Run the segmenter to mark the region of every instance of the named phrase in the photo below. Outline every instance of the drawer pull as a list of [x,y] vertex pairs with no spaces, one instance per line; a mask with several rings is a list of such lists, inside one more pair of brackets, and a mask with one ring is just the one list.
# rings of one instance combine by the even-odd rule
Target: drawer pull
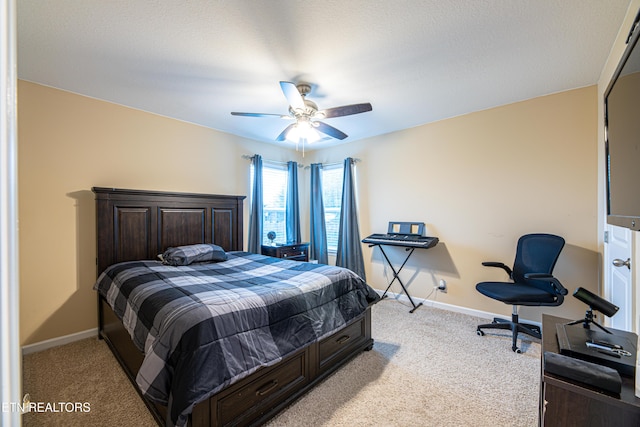
[[350,340],[350,336],[346,335],[344,335],[335,341],[339,344],[343,344],[349,340]]
[[274,379],[275,380],[272,380],[268,383],[259,388],[256,392],[257,397],[258,396],[263,396],[271,391],[278,385],[278,381]]

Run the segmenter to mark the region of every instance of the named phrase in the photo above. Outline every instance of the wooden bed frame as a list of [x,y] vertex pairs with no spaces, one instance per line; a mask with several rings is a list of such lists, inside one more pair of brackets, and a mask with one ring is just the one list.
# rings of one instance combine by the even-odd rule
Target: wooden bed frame
[[[132,190],[94,187],[96,198],[97,260],[98,275],[108,266],[118,262],[134,260],[154,259],[168,247],[200,243],[215,243],[228,251],[243,250],[243,196],[215,195]],[[259,425],[271,418],[330,374],[361,352],[372,348],[370,308],[365,313],[328,338],[300,349],[276,365],[260,369],[253,374],[219,392],[207,400],[196,404],[189,420],[191,426]],[[138,392],[135,378],[144,356],[135,346],[121,322],[103,298],[98,297],[99,335],[107,344]],[[165,426],[166,408],[141,396],[159,425]]]

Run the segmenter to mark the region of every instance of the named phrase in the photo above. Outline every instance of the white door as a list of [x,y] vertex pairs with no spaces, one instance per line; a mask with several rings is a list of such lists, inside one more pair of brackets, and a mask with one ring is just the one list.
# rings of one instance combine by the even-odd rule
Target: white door
[[632,283],[631,265],[632,243],[632,231],[626,228],[609,225],[607,223],[606,228],[608,235],[605,243],[604,278],[604,298],[619,307],[619,311],[612,317],[605,323],[615,329],[632,331],[632,318],[633,314],[632,307],[633,302]]

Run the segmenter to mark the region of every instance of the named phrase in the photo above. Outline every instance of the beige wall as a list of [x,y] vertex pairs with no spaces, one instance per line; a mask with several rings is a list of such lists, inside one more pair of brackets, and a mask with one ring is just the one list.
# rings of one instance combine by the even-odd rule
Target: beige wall
[[[388,220],[425,221],[429,234],[440,236],[441,244],[432,250],[416,251],[403,272],[403,279],[415,297],[426,297],[441,277],[449,283],[449,293],[436,295],[438,301],[477,310],[509,315],[510,307],[479,295],[474,288],[476,281],[505,278],[500,272],[480,266],[482,261],[493,260],[512,264],[517,236],[529,232],[551,232],[563,235],[568,242],[555,272],[570,291],[579,286],[597,290],[599,273],[597,229],[597,90],[593,86],[505,106],[315,152],[300,153],[81,96],[21,81],[19,85],[19,152],[21,340],[24,345],[96,327],[96,298],[92,288],[95,277],[95,225],[92,186],[213,193],[249,194],[248,163],[240,155],[259,153],[269,160],[310,162],[338,162],[349,156],[361,158],[357,171],[362,236],[386,230]],[[367,279],[375,288],[384,289],[390,276],[378,252],[364,246]],[[554,312],[574,319],[584,316],[584,305],[569,296],[564,306]],[[306,236],[308,169],[299,174],[304,232]],[[543,309],[522,309],[522,317],[538,321]],[[392,259],[399,260],[404,251],[391,250]]]
[[[416,251],[401,274],[412,296],[427,297],[440,278],[449,284],[448,294],[436,294],[437,301],[478,310],[510,315],[511,307],[480,295],[473,286],[480,280],[506,280],[503,271],[480,266],[482,261],[501,261],[512,265],[517,238],[526,232],[547,232],[562,235],[567,243],[556,268],[556,274],[571,292],[580,285],[597,292],[600,273],[596,231],[597,211],[597,88],[592,86],[475,113],[312,153],[314,162],[336,162],[349,155],[363,160],[357,166],[361,236],[386,231],[388,221],[424,221],[430,235],[438,236],[441,242],[435,249]],[[372,250],[364,246],[367,281],[379,289],[384,289],[393,274],[386,266],[378,249]],[[522,318],[539,321],[543,312],[551,312],[571,318],[583,318],[586,306],[568,295],[563,306],[557,309],[522,308]],[[404,249],[387,250],[397,264],[404,258]],[[401,288],[395,284],[392,290],[399,293]]]
[[93,186],[174,191],[247,195],[249,190],[249,162],[240,156],[259,152],[271,159],[285,161],[297,153],[274,146],[241,139],[221,132],[27,82],[20,81],[18,89],[20,297],[21,341],[24,345],[97,327],[96,295],[92,288],[95,278],[95,218]]

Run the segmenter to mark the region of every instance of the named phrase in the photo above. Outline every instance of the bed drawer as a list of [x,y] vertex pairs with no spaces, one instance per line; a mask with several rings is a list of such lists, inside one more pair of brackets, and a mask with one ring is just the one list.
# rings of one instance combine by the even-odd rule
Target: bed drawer
[[305,385],[309,381],[308,374],[309,373],[307,351],[306,350],[298,352],[287,361],[272,368],[266,368],[263,375],[256,379],[247,383],[241,382],[231,388],[230,393],[226,393],[217,400],[216,407],[211,409],[218,421],[218,425],[227,425],[231,422],[236,426],[241,419],[239,424],[243,425],[259,417],[265,412],[271,409],[295,390]]
[[319,343],[319,366],[321,371],[327,369],[342,358],[339,358],[343,353],[353,349],[354,347],[362,345],[367,339],[367,331],[364,316],[344,329],[325,339]]

